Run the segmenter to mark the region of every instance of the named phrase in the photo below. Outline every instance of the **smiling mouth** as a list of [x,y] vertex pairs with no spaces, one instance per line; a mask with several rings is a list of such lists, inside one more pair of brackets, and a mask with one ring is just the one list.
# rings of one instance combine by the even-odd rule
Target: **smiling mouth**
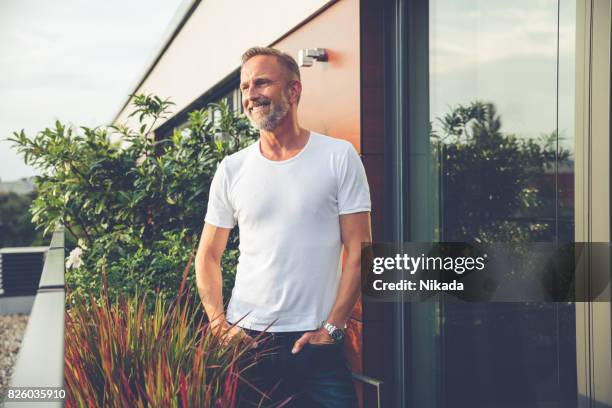
[[257,112],[262,110],[265,108],[269,107],[269,103],[264,103],[260,104],[253,106],[248,110],[251,112]]

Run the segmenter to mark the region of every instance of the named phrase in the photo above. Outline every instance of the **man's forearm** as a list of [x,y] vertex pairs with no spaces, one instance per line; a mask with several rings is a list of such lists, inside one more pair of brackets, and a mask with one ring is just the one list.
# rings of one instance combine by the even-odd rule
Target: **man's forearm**
[[353,254],[349,253],[343,265],[341,278],[335,302],[327,319],[328,322],[342,329],[348,320],[353,309],[360,295],[360,275],[361,271],[360,258],[360,254]]
[[222,288],[222,280],[220,263],[210,257],[204,256],[201,259],[197,257],[195,266],[196,272],[196,280],[198,292],[209,319],[213,325],[225,321],[224,314]]
[[349,214],[340,216],[341,235],[346,255],[343,263],[343,267],[335,302],[327,319],[328,322],[338,327],[344,327],[360,295],[361,283],[361,270],[362,242],[371,242],[371,232],[369,212],[361,212],[359,213]]

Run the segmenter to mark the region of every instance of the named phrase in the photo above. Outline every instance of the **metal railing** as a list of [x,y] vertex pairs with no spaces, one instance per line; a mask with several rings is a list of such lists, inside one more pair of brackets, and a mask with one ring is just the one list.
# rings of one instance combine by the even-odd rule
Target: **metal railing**
[[[10,383],[9,388],[38,387],[44,388],[53,387],[63,388],[64,382],[64,323],[65,301],[64,270],[65,255],[64,244],[64,229],[58,229],[54,232],[44,264],[42,274],[27,326]],[[63,407],[63,402],[36,402],[36,407]],[[5,401],[4,408],[22,408],[28,405],[21,402]]]
[[377,408],[382,408],[382,389],[383,381],[364,375],[360,373],[352,372],[353,379],[375,387],[376,391],[377,399]]

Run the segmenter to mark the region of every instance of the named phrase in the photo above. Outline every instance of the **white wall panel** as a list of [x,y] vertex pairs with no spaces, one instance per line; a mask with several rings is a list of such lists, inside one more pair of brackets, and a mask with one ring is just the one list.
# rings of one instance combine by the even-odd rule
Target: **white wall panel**
[[[159,61],[139,88],[132,93],[153,93],[163,98],[170,97],[175,104],[172,112],[178,112],[203,93],[216,84],[240,65],[240,56],[249,47],[256,45],[266,46],[273,43],[329,2],[325,0],[302,0],[298,1],[276,0],[261,0],[257,1],[239,0],[203,0],[180,31]],[[127,116],[133,108],[129,105],[117,116],[116,123],[130,123]]]

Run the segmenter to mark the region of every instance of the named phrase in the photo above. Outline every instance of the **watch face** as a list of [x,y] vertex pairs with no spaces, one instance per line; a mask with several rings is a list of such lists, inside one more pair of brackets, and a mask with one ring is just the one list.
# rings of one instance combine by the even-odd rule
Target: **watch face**
[[330,335],[332,339],[334,342],[338,342],[342,340],[344,337],[344,333],[342,330],[338,329],[335,329]]

